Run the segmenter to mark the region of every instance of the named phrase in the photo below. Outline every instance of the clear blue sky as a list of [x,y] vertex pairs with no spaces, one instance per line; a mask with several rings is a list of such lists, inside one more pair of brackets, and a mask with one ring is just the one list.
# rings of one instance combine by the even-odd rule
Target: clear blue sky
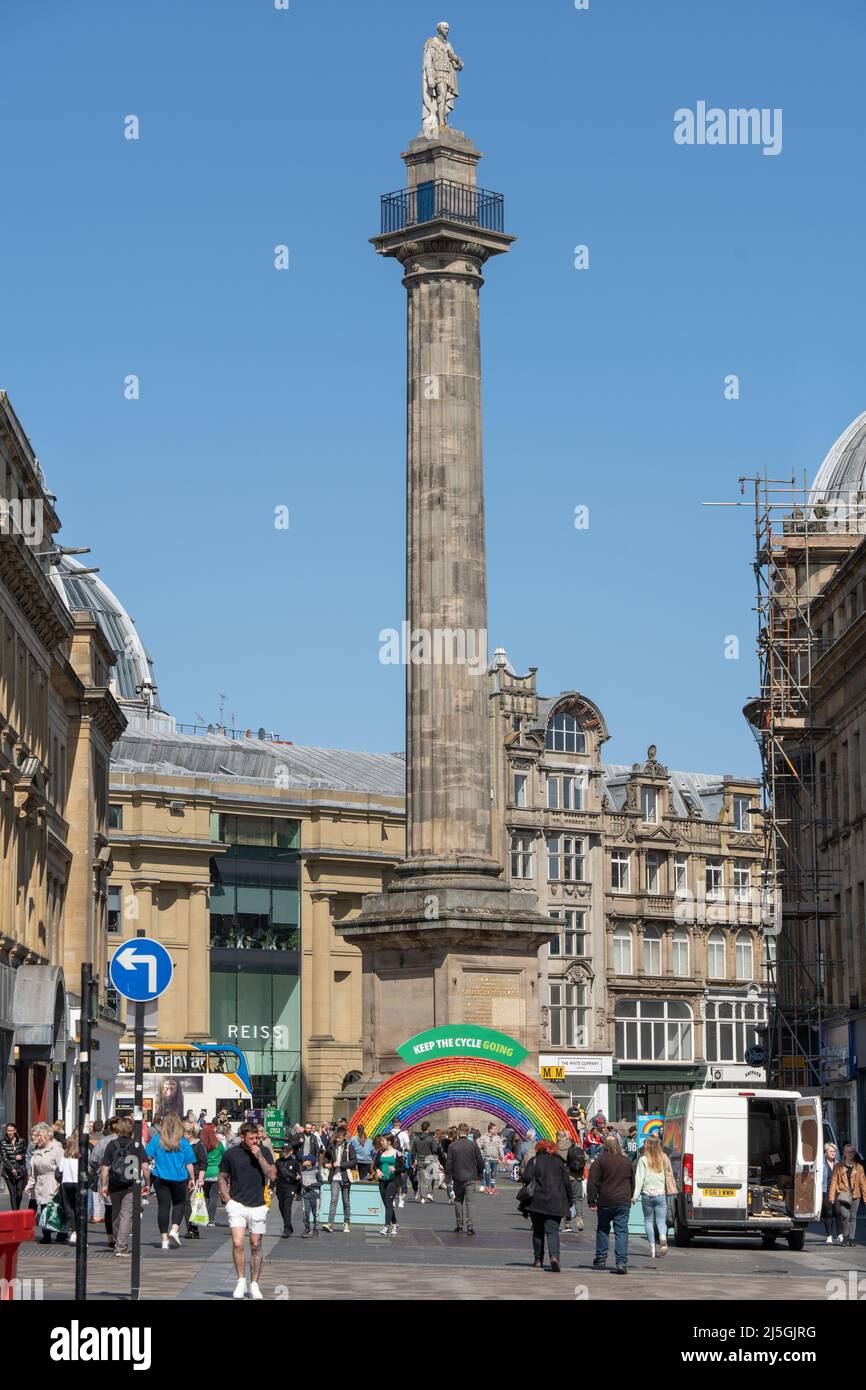
[[[506,227],[519,238],[510,255],[489,265],[482,303],[491,647],[503,643],[518,670],[537,664],[543,693],[576,687],[600,704],[611,728],[610,759],[632,762],[652,740],[670,766],[721,772],[754,772],[755,749],[739,709],[754,687],[750,513],[706,510],[703,501],[736,498],[738,475],[764,469],[813,473],[833,439],[866,404],[862,318],[864,298],[863,63],[866,16],[862,0],[664,0],[593,0],[587,13],[562,0],[536,5],[465,1],[448,11],[406,0],[367,5],[296,0],[282,13],[268,0],[92,0],[85,6],[5,0],[0,118],[3,158],[1,385],[6,388],[58,496],[65,543],[85,545],[133,616],[154,658],[163,702],[181,720],[216,716],[220,689],[241,726],[264,725],[297,742],[385,750],[403,746],[402,669],[380,665],[378,632],[403,618],[404,295],[397,266],[378,259],[366,239],[378,230],[378,195],[404,184],[400,152],[418,131],[421,44],[443,16],[465,65],[455,121],[485,153],[480,182],[505,194]],[[681,148],[673,142],[674,110],[696,104],[783,108],[783,153],[772,159],[756,148]],[[273,270],[274,244],[290,246],[291,270]],[[590,245],[591,270],[573,270],[575,244]],[[741,376],[741,400],[723,399],[725,374]],[[741,637],[741,660],[724,660],[725,635]],[[140,141],[122,138],[126,115],[140,116]],[[573,529],[574,506],[590,506],[589,531]],[[123,399],[128,372],[141,379],[140,401]],[[290,531],[273,529],[276,505],[290,507]]]

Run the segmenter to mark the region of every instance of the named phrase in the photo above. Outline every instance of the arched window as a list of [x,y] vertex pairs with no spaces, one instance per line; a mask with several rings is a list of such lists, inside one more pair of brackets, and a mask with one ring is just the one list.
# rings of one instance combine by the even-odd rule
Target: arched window
[[643,950],[643,964],[644,974],[661,975],[661,937],[658,928],[649,926],[644,929]]
[[572,753],[584,753],[586,749],[586,741],[585,736],[574,716],[565,713],[561,713],[553,716],[548,722],[545,738],[545,748],[552,751]]
[[754,979],[753,968],[753,947],[751,934],[744,930],[737,933],[736,944],[736,979],[740,981],[748,981]]
[[615,1009],[616,1058],[621,1061],[693,1061],[693,1032],[692,1011],[688,1005],[680,1001],[660,999],[634,1001],[619,1001]]
[[690,951],[688,934],[684,928],[678,928],[673,932],[672,947],[672,962],[673,974],[678,977],[687,977],[690,972]]
[[633,970],[632,963],[632,935],[630,929],[624,926],[618,926],[613,935],[614,971],[615,975],[631,975]]
[[709,934],[707,945],[707,973],[708,979],[726,979],[725,946],[725,938],[722,930],[716,929]]

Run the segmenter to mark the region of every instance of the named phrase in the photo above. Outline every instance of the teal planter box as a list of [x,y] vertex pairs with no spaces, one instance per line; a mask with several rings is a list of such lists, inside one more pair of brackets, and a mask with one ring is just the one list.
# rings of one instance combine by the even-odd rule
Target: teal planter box
[[[377,1183],[357,1182],[350,1186],[350,1224],[359,1226],[368,1225],[382,1227],[384,1223],[384,1207],[381,1200]],[[327,1222],[330,1208],[331,1189],[328,1183],[322,1185],[319,1212],[319,1219],[321,1223]],[[341,1226],[343,1221],[342,1195],[338,1197],[334,1221],[336,1226]]]

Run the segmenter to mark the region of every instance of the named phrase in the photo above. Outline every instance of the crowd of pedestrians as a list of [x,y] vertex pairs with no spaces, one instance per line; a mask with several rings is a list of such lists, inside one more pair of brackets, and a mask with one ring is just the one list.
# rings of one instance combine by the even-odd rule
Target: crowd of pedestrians
[[[578,1138],[561,1131],[553,1142],[490,1122],[483,1132],[463,1124],[442,1130],[425,1121],[410,1135],[396,1119],[379,1135],[351,1132],[346,1118],[316,1127],[311,1122],[289,1128],[275,1158],[261,1125],[248,1120],[235,1132],[224,1110],[212,1118],[166,1113],[157,1128],[143,1127],[142,1205],[155,1198],[161,1248],[166,1251],[199,1238],[202,1226],[215,1223],[220,1201],[225,1208],[238,1280],[234,1296],[258,1298],[262,1248],[272,1196],[277,1201],[285,1239],[301,1224],[303,1239],[352,1230],[351,1188],[356,1182],[377,1186],[383,1213],[382,1236],[393,1237],[401,1230],[397,1216],[411,1196],[421,1205],[439,1200],[453,1206],[455,1234],[474,1236],[480,1197],[497,1197],[501,1174],[520,1183],[517,1208],[531,1223],[533,1269],[542,1269],[546,1250],[551,1271],[560,1272],[560,1238],[584,1231],[585,1207],[596,1216],[594,1269],[608,1266],[612,1234],[615,1273],[628,1273],[630,1210],[640,1202],[650,1260],[665,1257],[676,1186],[670,1162],[659,1137],[649,1137],[639,1149],[635,1125],[608,1123],[602,1111],[588,1118],[578,1106],[568,1112]],[[79,1133],[64,1134],[62,1122],[34,1124],[28,1142],[10,1122],[0,1138],[0,1160],[12,1208],[34,1207],[42,1241],[75,1242]],[[103,1228],[117,1258],[129,1257],[136,1169],[132,1119],[118,1115],[105,1122],[95,1121],[88,1137],[89,1220]],[[866,1199],[866,1171],[852,1144],[845,1142],[840,1156],[833,1143],[824,1144],[822,1217],[828,1244],[854,1245],[859,1204]],[[245,1278],[246,1241],[250,1251],[250,1279]]]

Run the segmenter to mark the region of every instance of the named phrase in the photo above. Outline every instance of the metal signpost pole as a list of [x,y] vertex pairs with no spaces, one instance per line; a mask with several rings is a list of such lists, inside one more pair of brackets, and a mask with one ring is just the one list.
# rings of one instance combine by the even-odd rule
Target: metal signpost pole
[[135,1005],[134,1041],[134,1105],[133,1110],[135,1175],[133,1189],[131,1257],[131,1301],[138,1301],[140,1297],[140,1282],[142,1173],[144,1155],[143,1136],[143,1088],[145,1004],[138,1001]]
[[121,944],[114,953],[109,964],[109,976],[113,986],[122,997],[135,1005],[134,1022],[135,1055],[133,1124],[134,1128],[131,1263],[131,1301],[139,1301],[141,1294],[140,1262],[141,1256],[141,1206],[145,1152],[143,1142],[143,1099],[145,1004],[158,998],[167,990],[173,977],[174,965],[168,952],[160,942],[144,937],[137,937]]
[[91,1027],[92,987],[90,962],[81,966],[81,1001],[79,1027],[79,1092],[78,1115],[78,1179],[75,1220],[76,1240],[75,1269],[75,1301],[86,1301],[89,1168],[89,1121],[91,1078],[90,1054],[91,1050]]

